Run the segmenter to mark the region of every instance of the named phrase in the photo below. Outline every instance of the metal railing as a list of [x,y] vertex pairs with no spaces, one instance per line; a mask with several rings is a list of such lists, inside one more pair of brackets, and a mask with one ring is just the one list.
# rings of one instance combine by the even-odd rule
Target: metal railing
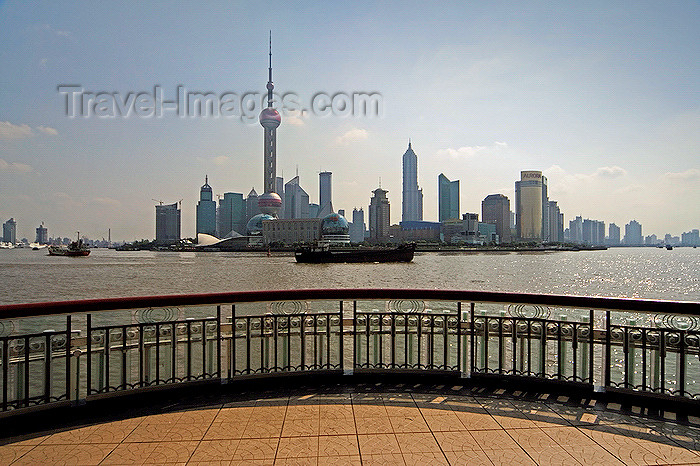
[[604,298],[434,290],[343,289],[249,292],[110,299],[0,306],[0,349],[2,412],[17,413],[43,405],[58,405],[162,387],[196,383],[231,383],[245,378],[312,373],[441,373],[457,377],[519,379],[558,383],[673,399],[700,399],[700,303]]

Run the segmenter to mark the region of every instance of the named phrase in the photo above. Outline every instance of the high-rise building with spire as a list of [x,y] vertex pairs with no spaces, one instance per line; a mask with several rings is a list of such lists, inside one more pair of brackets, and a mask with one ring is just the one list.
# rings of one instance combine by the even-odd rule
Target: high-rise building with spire
[[216,203],[213,199],[213,192],[211,187],[208,183],[208,176],[205,176],[205,183],[200,190],[200,199],[197,205],[196,212],[196,232],[197,234],[201,233],[215,236],[217,232],[216,223]]
[[403,174],[402,221],[423,221],[423,198],[422,189],[418,188],[417,177],[417,157],[415,153],[412,149],[410,139],[408,147],[403,156]]
[[261,111],[259,118],[260,123],[264,129],[264,193],[259,197],[258,202],[259,208],[262,213],[277,217],[282,203],[281,197],[275,192],[276,186],[276,130],[281,123],[281,117],[278,111],[273,108],[273,91],[274,87],[272,77],[271,32],[270,34],[269,57],[269,77],[267,85],[268,97],[267,107]]
[[387,241],[389,238],[390,214],[390,204],[387,195],[388,191],[384,190],[380,187],[373,191],[373,195],[370,201],[369,210],[369,223],[370,239],[376,242]]

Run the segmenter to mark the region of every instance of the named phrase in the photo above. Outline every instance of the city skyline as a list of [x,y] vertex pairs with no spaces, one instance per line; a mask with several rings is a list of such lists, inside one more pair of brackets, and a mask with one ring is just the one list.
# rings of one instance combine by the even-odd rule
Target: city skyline
[[[634,218],[644,226],[644,235],[682,234],[700,226],[700,168],[697,157],[700,145],[698,5],[693,2],[638,6],[632,12],[622,3],[601,3],[594,7],[572,6],[556,10],[542,2],[522,6],[500,3],[484,5],[446,4],[445,13],[427,12],[424,5],[407,11],[394,5],[342,5],[336,29],[325,28],[328,17],[301,3],[279,5],[280,17],[260,26],[253,3],[216,5],[206,12],[182,12],[146,5],[137,12],[127,12],[118,25],[93,21],[125,9],[117,5],[28,5],[7,1],[0,6],[0,38],[4,45],[0,61],[0,78],[6,85],[0,101],[0,218],[18,220],[18,237],[33,238],[35,227],[44,221],[50,233],[64,236],[78,230],[91,237],[106,237],[109,228],[115,241],[154,237],[153,198],[172,203],[182,198],[182,236],[195,236],[195,206],[202,178],[211,174],[216,193],[265,191],[260,171],[262,143],[258,123],[223,118],[68,118],[65,113],[66,96],[58,92],[58,85],[78,85],[87,91],[128,93],[161,89],[171,99],[180,85],[200,91],[264,92],[268,29],[281,39],[275,43],[276,90],[294,92],[304,99],[319,92],[377,92],[383,97],[380,117],[282,116],[286,125],[277,135],[278,174],[299,172],[301,183],[311,188],[320,170],[334,173],[333,208],[351,212],[354,206],[366,208],[380,177],[392,205],[391,224],[401,221],[401,154],[409,137],[420,157],[417,183],[423,190],[424,219],[437,219],[437,175],[443,171],[461,182],[460,212],[480,212],[480,203],[488,194],[501,193],[514,201],[513,183],[523,170],[539,170],[549,180],[549,195],[569,220],[581,216],[623,226]],[[390,11],[395,19],[388,28],[384,19]],[[227,41],[217,37],[226,30]]]

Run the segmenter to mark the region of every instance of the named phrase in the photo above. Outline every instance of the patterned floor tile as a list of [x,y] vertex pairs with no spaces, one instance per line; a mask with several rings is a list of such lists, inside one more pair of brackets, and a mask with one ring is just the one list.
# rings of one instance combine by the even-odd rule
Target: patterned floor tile
[[308,436],[306,437],[284,437],[280,439],[277,451],[276,458],[287,458],[310,457],[317,457],[319,452],[319,436]]
[[355,421],[356,425],[357,434],[369,434],[392,433],[393,431],[392,425],[388,416],[383,417],[356,417]]
[[241,428],[241,424],[237,424],[234,422],[214,422],[209,427],[203,437],[204,440],[231,439],[240,439],[243,433],[243,429]]
[[244,460],[255,460],[274,459],[276,454],[279,438],[271,438],[249,439],[245,439],[240,440],[235,452],[235,456],[233,458]]
[[6,445],[0,446],[0,464],[8,465],[21,457],[31,450],[36,446],[34,445],[18,445],[15,444],[11,445]]
[[539,428],[530,428],[526,429],[510,429],[506,430],[509,435],[523,448],[534,448],[539,449],[558,445],[555,441]]
[[525,453],[525,451],[518,447],[519,448],[508,448],[493,450],[484,450],[484,451],[491,461],[496,465],[507,465],[511,466],[518,465],[533,465],[537,464]]
[[480,450],[482,449],[469,431],[460,431],[458,432],[435,432],[434,435],[440,447],[444,451],[469,451]]
[[318,466],[360,466],[363,464],[360,455],[353,455],[349,456],[318,456]]
[[410,453],[437,452],[441,451],[432,433],[397,433],[396,436],[402,453],[405,454]]
[[440,452],[435,453],[421,452],[419,453],[404,453],[403,458],[406,466],[429,466],[431,465],[440,466],[444,465],[449,466],[449,463],[444,454]]
[[133,464],[137,465],[146,464],[146,460],[155,449],[157,445],[156,443],[121,443],[99,464],[108,465],[120,465]]
[[358,435],[358,439],[360,448],[360,453],[364,459],[365,455],[369,455],[389,453],[396,453],[400,455],[401,451],[397,440],[395,434],[391,433],[392,434],[382,434]]
[[354,435],[349,435],[327,436],[323,436],[319,437],[318,451],[320,456],[348,456],[359,455],[358,438]]
[[285,419],[282,430],[282,437],[305,436],[315,436],[319,435],[320,421],[318,417],[312,417],[305,419]]
[[229,461],[233,459],[240,440],[202,440],[196,447],[191,457],[191,461],[195,462],[218,461]]
[[578,463],[575,458],[568,453],[565,449],[567,447],[562,447],[555,445],[551,446],[541,447],[523,447],[527,454],[539,465],[561,465],[566,466],[576,464]]
[[496,449],[519,448],[518,444],[509,436],[505,430],[485,430],[483,431],[470,431],[471,434],[482,449]]
[[195,441],[183,441],[179,442],[163,442],[156,444],[156,447],[146,460],[146,464],[162,464],[185,463],[189,461],[196,448],[198,447],[199,442]]
[[455,414],[463,425],[468,430],[485,430],[502,429],[501,425],[489,414],[485,411],[469,412],[464,412],[456,411]]
[[375,454],[362,454],[362,466],[395,466],[406,465],[402,454],[398,453],[379,453]]
[[483,450],[469,451],[465,450],[463,451],[445,451],[445,455],[451,465],[459,465],[482,466],[490,466],[494,464],[489,458]]
[[458,417],[454,413],[450,412],[451,413],[444,413],[437,415],[433,414],[429,415],[424,415],[425,420],[431,431],[435,432],[440,431],[456,431],[465,430],[465,428]]
[[[393,431],[397,433],[402,432],[430,432],[430,429],[424,418],[419,413],[416,415],[390,416],[389,418]],[[461,422],[457,419],[460,428],[463,429]]]

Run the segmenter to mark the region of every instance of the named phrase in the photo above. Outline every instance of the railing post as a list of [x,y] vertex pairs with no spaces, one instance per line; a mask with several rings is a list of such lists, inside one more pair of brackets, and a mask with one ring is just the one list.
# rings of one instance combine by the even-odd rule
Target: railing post
[[471,301],[470,305],[470,309],[469,313],[470,317],[470,369],[469,376],[471,377],[475,371],[476,361],[476,349],[475,342],[476,338],[475,331],[475,303]]
[[463,371],[463,362],[466,358],[462,358],[462,337],[461,333],[462,311],[461,301],[457,301],[457,305],[456,328],[457,350],[456,356],[457,358],[456,364],[457,370],[461,378]]
[[637,324],[637,319],[629,319],[628,322],[629,327],[626,333],[630,335],[626,337],[627,345],[627,349],[628,359],[626,367],[626,371],[630,374],[627,378],[627,386],[633,388],[635,387],[635,378],[636,354],[636,349],[633,341],[630,341],[633,329]]
[[51,383],[51,359],[52,355],[51,346],[51,335],[55,330],[46,330],[43,332],[45,335],[45,339],[44,343],[45,347],[44,358],[45,358],[44,377],[44,403],[50,403]]
[[560,319],[557,325],[557,337],[558,341],[557,360],[557,365],[558,379],[562,379],[565,378],[564,370],[564,362],[567,358],[567,354],[565,341],[562,338],[562,327],[565,322],[567,322],[567,315],[559,315]]
[[340,370],[344,372],[344,301],[340,300],[339,305],[339,356]]
[[[583,340],[580,345],[581,363],[581,375],[580,380],[585,383],[588,378],[588,366],[589,362],[588,357],[589,355],[588,350],[588,344],[587,340]],[[592,324],[588,316],[583,316],[582,320],[584,327],[589,324],[591,325],[590,331],[592,332]],[[578,331],[574,337],[578,340]]]
[[677,372],[679,379],[679,393],[681,397],[685,396],[686,363],[686,359],[685,330],[679,330],[679,369]]
[[361,340],[357,330],[357,301],[353,299],[353,339],[354,343],[353,354],[353,371],[357,368],[359,351],[361,350]]
[[217,371],[217,375],[220,379],[223,378],[222,373],[222,360],[221,362],[222,355],[221,346],[222,342],[221,335],[221,318],[222,312],[221,305],[217,305],[216,336],[216,349]]
[[490,333],[487,313],[485,310],[481,310],[480,313],[483,318],[484,324],[484,333],[483,338],[481,342],[481,352],[480,356],[481,364],[480,364],[485,373],[488,373],[488,347],[489,333]]
[[71,316],[69,313],[66,317],[66,340],[65,371],[66,383],[65,381],[66,389],[66,400],[70,400],[70,390],[71,386],[70,381],[70,371],[71,363],[70,359],[72,342],[72,333]]
[[594,357],[595,327],[594,310],[590,309],[589,312],[590,332],[589,337],[588,360],[588,373],[591,385],[595,384],[594,383]]
[[604,383],[606,388],[610,387],[611,379],[611,366],[610,368],[611,360],[611,312],[606,310],[606,316],[605,320],[606,324],[605,333],[606,331],[605,340],[605,361],[603,365],[604,369]]
[[236,329],[237,325],[236,320],[236,305],[232,303],[231,335],[230,361],[230,379],[234,378],[236,374]]
[[[87,314],[86,318],[87,320],[86,324],[87,328],[86,343],[87,358],[86,365],[86,376],[87,380],[86,383],[87,391],[86,395],[91,395],[92,379],[92,318],[91,314]],[[106,346],[107,337],[105,334],[105,344]]]

